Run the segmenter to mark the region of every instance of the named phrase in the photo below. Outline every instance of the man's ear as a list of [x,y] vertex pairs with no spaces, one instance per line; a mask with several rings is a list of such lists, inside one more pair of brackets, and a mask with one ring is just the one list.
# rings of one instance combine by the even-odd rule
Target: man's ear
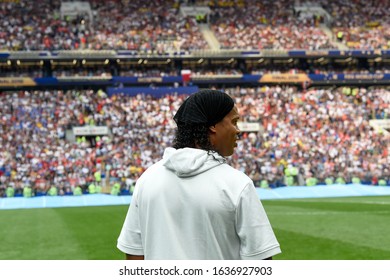
[[216,126],[214,125],[212,126],[210,126],[209,129],[211,132],[216,133]]

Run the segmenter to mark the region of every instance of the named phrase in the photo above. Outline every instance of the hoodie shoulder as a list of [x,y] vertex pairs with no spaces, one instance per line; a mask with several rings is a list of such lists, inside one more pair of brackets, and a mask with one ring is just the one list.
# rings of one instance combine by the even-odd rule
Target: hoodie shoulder
[[228,178],[230,179],[228,180],[232,180],[232,178],[238,182],[236,183],[240,182],[239,185],[245,185],[249,183],[253,183],[252,179],[243,172],[234,168],[231,166],[227,164],[226,164],[221,167],[222,170],[220,171],[225,174],[229,174],[225,177]]

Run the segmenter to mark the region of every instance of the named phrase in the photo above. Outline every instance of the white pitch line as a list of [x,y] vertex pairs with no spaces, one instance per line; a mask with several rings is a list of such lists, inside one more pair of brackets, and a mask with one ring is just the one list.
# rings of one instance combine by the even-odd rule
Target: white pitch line
[[327,201],[321,200],[292,200],[295,202],[307,202],[305,203],[317,202],[336,203],[347,203],[360,204],[358,203],[365,204],[373,204],[386,205],[390,205],[390,201],[379,201],[361,200],[354,201],[346,200],[325,200]]
[[333,215],[347,214],[345,213],[352,214],[360,214],[358,215],[365,214],[386,214],[390,213],[390,210],[385,210],[387,211],[362,211],[352,212],[332,211],[327,211],[315,212],[311,211],[305,212],[268,212],[267,210],[267,215],[283,215],[287,216],[292,215]]

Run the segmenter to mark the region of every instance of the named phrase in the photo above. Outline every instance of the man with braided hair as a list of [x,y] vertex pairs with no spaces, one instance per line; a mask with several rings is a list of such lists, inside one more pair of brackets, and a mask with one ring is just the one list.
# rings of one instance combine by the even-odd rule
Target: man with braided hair
[[173,146],[166,149],[161,160],[146,170],[137,181],[131,204],[116,246],[126,254],[127,259],[247,259],[271,259],[273,255],[280,253],[280,247],[261,203],[258,197],[251,179],[246,175],[228,165],[225,158],[233,154],[240,131],[237,125],[239,114],[232,98],[222,91],[210,90],[202,90],[188,97],[179,108],[174,118],[177,125],[176,137]]

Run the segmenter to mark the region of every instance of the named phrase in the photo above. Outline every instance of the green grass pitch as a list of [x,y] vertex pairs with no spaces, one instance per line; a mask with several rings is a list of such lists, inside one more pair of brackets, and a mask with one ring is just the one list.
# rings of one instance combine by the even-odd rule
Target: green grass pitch
[[[390,260],[390,197],[386,196],[379,197],[363,197],[308,199],[270,200],[262,201],[282,248],[283,253],[273,258],[277,260],[368,260],[372,259],[379,260]],[[129,206],[105,206],[101,207],[82,207],[39,209],[0,210],[0,260],[48,260],[52,259],[63,260],[119,260],[124,259],[123,254],[116,249],[116,241]]]

